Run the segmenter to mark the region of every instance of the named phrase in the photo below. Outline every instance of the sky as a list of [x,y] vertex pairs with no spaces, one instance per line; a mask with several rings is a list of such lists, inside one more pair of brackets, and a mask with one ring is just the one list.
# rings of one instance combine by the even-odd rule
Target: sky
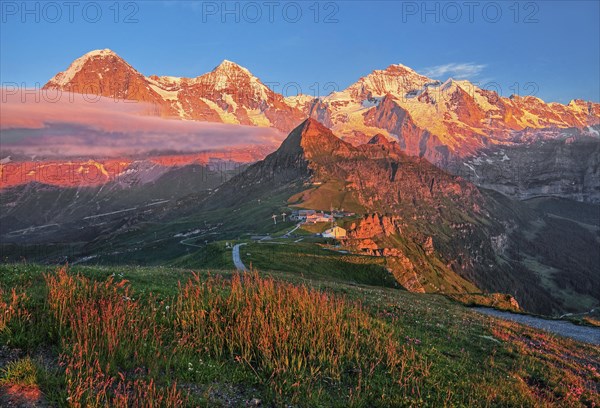
[[600,101],[600,1],[458,1],[454,2],[390,1],[206,1],[196,2],[138,1],[73,1],[28,2],[0,0],[0,80],[3,86],[16,83],[29,88],[42,85],[78,57],[94,49],[111,48],[144,75],[197,76],[209,71],[226,58],[244,66],[274,90],[288,96],[300,92],[310,95],[325,95],[334,90],[341,90],[375,69],[383,69],[391,64],[401,63],[436,79],[467,79],[484,88],[496,90],[502,95],[534,95],[548,102],[568,103],[572,99]]

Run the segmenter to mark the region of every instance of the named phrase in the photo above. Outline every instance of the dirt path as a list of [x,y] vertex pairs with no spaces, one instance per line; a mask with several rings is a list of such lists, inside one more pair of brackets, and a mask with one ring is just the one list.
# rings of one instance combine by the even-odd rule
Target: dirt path
[[236,269],[240,271],[247,271],[246,267],[243,263],[240,256],[240,247],[244,245],[246,245],[246,243],[242,243],[240,244],[236,244],[233,248],[232,252],[233,262]]
[[538,329],[541,329],[560,336],[570,338],[579,341],[597,345],[600,345],[600,328],[585,326],[580,326],[566,321],[545,319],[533,316],[511,313],[488,308],[472,308],[477,312],[503,319],[512,321]]
[[302,224],[303,223],[300,223],[296,224],[294,228],[293,228],[282,236],[285,238],[287,238],[291,236],[289,235],[293,233],[298,229],[299,229]]

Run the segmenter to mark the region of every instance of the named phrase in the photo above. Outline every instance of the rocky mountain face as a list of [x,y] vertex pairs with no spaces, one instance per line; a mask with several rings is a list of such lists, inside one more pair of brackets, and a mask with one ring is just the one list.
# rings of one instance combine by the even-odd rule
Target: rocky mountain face
[[[335,134],[355,144],[364,143],[372,134],[381,133],[398,141],[400,148],[408,154],[424,158],[446,170],[466,177],[477,185],[495,189],[515,198],[523,198],[547,194],[600,203],[600,193],[597,188],[598,172],[594,152],[600,143],[600,104],[575,100],[566,105],[555,103],[546,104],[538,98],[513,96],[509,98],[500,97],[497,93],[481,89],[467,81],[448,80],[444,83],[422,76],[403,66],[393,65],[382,71],[375,71],[344,90],[303,105],[306,113],[331,127]],[[493,157],[505,158],[509,150],[516,160],[493,161]],[[517,170],[513,167],[522,159],[527,165],[527,169]]]
[[[458,174],[482,187],[494,189],[506,195],[520,199],[549,196],[568,198],[574,200],[600,204],[600,142],[596,137],[578,129],[571,128],[562,130],[551,130],[544,132],[536,132],[536,139],[530,141],[525,146],[517,144],[491,147],[481,150],[475,155],[460,161],[456,161],[447,166],[448,171]],[[551,137],[540,137],[549,132]],[[521,133],[533,133],[529,130]]]
[[[64,244],[74,245],[77,254],[93,256],[99,251],[109,255],[114,251],[111,242],[119,243],[121,250],[134,251],[142,245],[159,248],[171,238],[173,248],[184,248],[168,225],[184,225],[191,230],[200,229],[205,213],[228,225],[222,228],[234,236],[251,231],[273,214],[291,206],[329,211],[331,207],[357,213],[340,221],[340,225],[349,232],[343,249],[367,256],[381,257],[389,271],[403,287],[411,291],[453,294],[503,293],[513,296],[524,310],[547,314],[589,310],[600,301],[600,283],[597,279],[597,266],[600,262],[598,227],[591,221],[570,219],[569,201],[548,213],[489,190],[481,189],[463,178],[443,171],[423,158],[407,155],[397,141],[381,132],[364,144],[355,146],[341,139],[317,120],[308,119],[292,131],[279,148],[264,159],[242,169],[213,174],[200,163],[185,165],[174,158],[180,165],[169,167],[170,161],[138,162],[129,168],[134,171],[100,186],[66,187],[30,184],[8,188],[0,195],[2,211],[0,222],[3,246],[53,243],[51,248]],[[589,207],[590,220],[595,213],[590,204],[578,203]]]
[[184,155],[175,153],[131,158],[86,160],[82,159],[31,161],[11,161],[0,164],[0,240],[2,244],[12,243],[55,242],[62,239],[72,242],[82,235],[93,238],[97,226],[110,233],[115,224],[125,219],[158,210],[165,204],[193,194],[203,196],[244,170],[249,162],[254,162],[265,156],[265,152],[259,149],[242,149],[229,151],[207,151]]
[[264,158],[269,152],[269,147],[258,146],[249,148],[234,148],[226,150],[213,150],[186,154],[176,153],[168,154],[164,152],[159,155],[145,155],[141,157],[129,157],[98,159],[75,158],[63,159],[36,159],[17,157],[0,162],[0,194],[11,188],[32,183],[39,186],[48,185],[63,188],[93,187],[115,182],[119,183],[124,186],[133,184],[142,185],[169,171],[192,165],[206,166],[216,172],[237,168]]
[[[568,161],[558,149],[553,156],[540,161],[528,149],[540,139],[551,135],[560,140],[564,133],[577,132],[600,143],[600,104],[575,99],[566,105],[545,102],[533,96],[513,96],[505,98],[490,90],[482,89],[466,80],[449,79],[444,82],[424,76],[403,65],[391,65],[383,70],[375,70],[344,90],[319,98],[302,95],[286,97],[272,91],[246,69],[230,61],[224,61],[212,71],[194,78],[144,76],[110,50],[98,50],[89,53],[74,61],[67,70],[58,74],[46,84],[45,88],[100,95],[107,97],[148,102],[148,113],[178,119],[243,124],[276,128],[287,132],[308,116],[331,128],[335,135],[355,145],[365,144],[375,134],[382,134],[398,142],[398,146],[408,154],[424,158],[446,170],[469,177],[471,181],[521,198],[543,193],[544,187],[536,187],[544,178],[557,179],[554,187],[544,188],[549,193],[579,199],[600,201],[600,195],[587,184],[579,184],[573,188],[557,188],[556,184],[567,186],[575,179],[569,175],[564,179],[547,167],[548,162]],[[516,172],[504,161],[501,165],[506,182],[475,176],[463,170],[473,167],[483,168],[489,166],[485,155],[501,154],[502,149],[509,149],[517,156],[536,161],[535,168],[545,174],[540,180],[532,171],[532,177],[524,182],[520,178],[528,172]],[[597,171],[582,164],[594,161],[588,157],[578,163],[574,173],[592,175]],[[577,136],[572,142],[573,150],[585,151],[587,141],[578,147],[580,140]],[[489,173],[498,173],[497,164],[491,163]]]
[[92,51],[75,60],[66,71],[60,72],[44,85],[43,90],[54,90],[70,92],[88,95],[97,95],[120,100],[133,100],[148,103],[155,106],[156,110],[147,113],[168,113],[164,109],[165,102],[159,93],[154,90],[148,88],[146,78],[120,57],[109,49]]
[[389,135],[397,138],[401,146],[411,154],[424,156],[436,163],[444,162],[450,157],[466,157],[489,145],[516,142],[514,132],[529,129],[568,128],[572,127],[582,129],[600,123],[600,104],[577,100],[565,105],[554,103],[547,104],[534,96],[502,98],[495,92],[482,89],[467,81],[449,79],[444,83],[422,76],[403,66],[393,65],[384,70],[373,72],[341,92],[336,92],[314,103],[307,113],[329,125],[337,135],[351,139],[363,135],[374,135],[373,128],[382,129]]
[[[385,257],[388,269],[405,288],[415,292],[464,293],[497,292],[510,294],[527,310],[548,313],[564,309],[566,302],[563,295],[575,288],[583,296],[598,300],[598,283],[593,283],[595,274],[591,263],[571,270],[566,264],[542,259],[535,268],[526,260],[546,251],[558,251],[567,259],[573,256],[559,241],[545,241],[540,249],[537,236],[550,229],[564,234],[563,241],[577,233],[588,236],[579,243],[590,252],[598,243],[598,238],[575,223],[561,224],[499,194],[479,189],[463,179],[440,170],[424,159],[405,155],[398,143],[380,134],[364,145],[354,146],[337,138],[332,131],[310,118],[291,132],[278,150],[220,187],[208,200],[216,205],[229,205],[287,192],[289,205],[328,211],[332,207],[355,211],[361,216],[343,221],[349,237],[342,244],[349,250],[366,255]],[[585,281],[590,287],[585,289],[580,283]],[[555,282],[551,291],[547,282]]]

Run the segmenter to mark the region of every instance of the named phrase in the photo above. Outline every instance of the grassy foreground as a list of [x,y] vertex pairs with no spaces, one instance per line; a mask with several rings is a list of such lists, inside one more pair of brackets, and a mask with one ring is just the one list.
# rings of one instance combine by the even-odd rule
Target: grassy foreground
[[273,272],[269,275],[193,272],[175,269],[123,267],[87,267],[59,268],[12,264],[0,266],[0,405],[16,401],[27,404],[41,401],[50,406],[174,407],[179,406],[478,406],[600,406],[600,348],[557,337],[477,314],[443,297],[434,295],[417,295],[392,288],[343,284],[339,279],[307,280],[296,275]]

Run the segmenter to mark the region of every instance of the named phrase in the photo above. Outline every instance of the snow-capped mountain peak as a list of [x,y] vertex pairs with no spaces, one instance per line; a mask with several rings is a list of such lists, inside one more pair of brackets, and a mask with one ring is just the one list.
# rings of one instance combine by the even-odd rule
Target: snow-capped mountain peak
[[113,51],[109,49],[101,49],[91,51],[76,59],[68,68],[68,69],[55,75],[50,81],[60,86],[64,86],[71,82],[74,78],[83,68],[89,61],[94,59],[112,57],[124,62],[126,62]]
[[384,71],[391,72],[398,74],[415,74],[421,76],[420,74],[419,74],[414,70],[412,68],[400,63],[396,64],[392,64],[387,67]]
[[115,52],[110,49],[106,48],[107,49],[100,49],[91,51],[84,55],[85,58],[85,56],[89,57],[98,56],[118,56]]
[[387,94],[391,94],[395,96],[404,96],[407,92],[422,88],[427,83],[433,81],[429,78],[419,74],[413,70],[401,64],[389,65],[385,70],[376,70],[361,78],[347,89],[354,99],[364,100],[368,97],[382,97]]
[[249,76],[253,76],[250,71],[246,68],[234,62],[225,59],[217,66],[211,72],[216,72],[223,73],[227,74],[234,73],[238,74],[243,73]]

